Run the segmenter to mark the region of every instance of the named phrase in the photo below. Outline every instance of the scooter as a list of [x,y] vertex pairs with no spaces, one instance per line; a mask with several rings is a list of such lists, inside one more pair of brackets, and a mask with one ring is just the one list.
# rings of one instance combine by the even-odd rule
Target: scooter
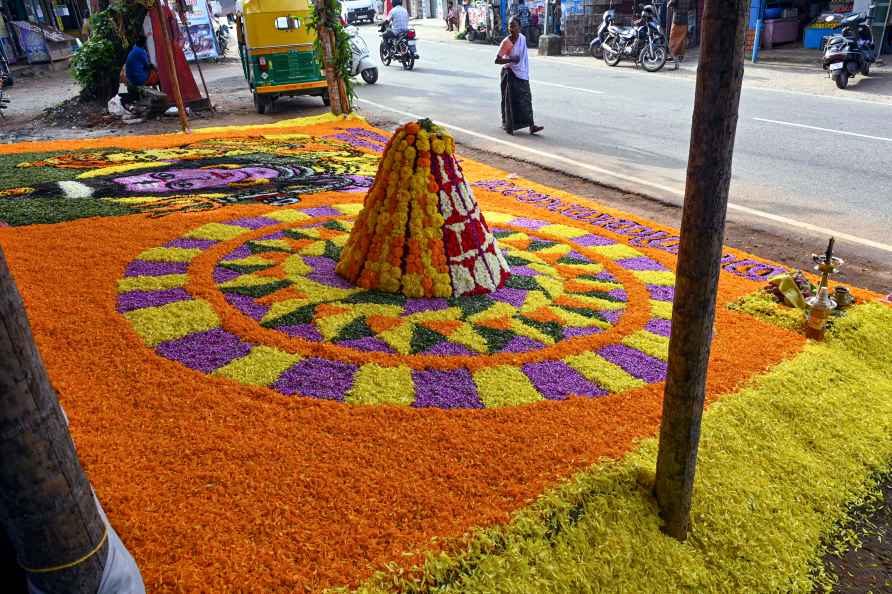
[[419,59],[416,49],[416,34],[413,28],[393,39],[390,43],[383,39],[384,33],[389,29],[389,22],[383,22],[379,28],[379,32],[382,36],[382,40],[380,44],[379,51],[381,61],[385,66],[389,66],[392,60],[396,60],[400,62],[405,70],[412,70],[416,59]]
[[350,72],[351,76],[361,75],[362,79],[368,84],[375,84],[378,79],[378,69],[373,64],[370,58],[370,51],[364,39],[360,36],[358,28],[352,25],[345,28],[345,32],[349,35],[352,58]]
[[217,43],[220,53],[220,57],[225,57],[228,48],[230,27],[226,24],[217,22],[217,27],[215,33]]
[[608,66],[616,66],[624,57],[632,59],[636,65],[641,65],[647,72],[657,72],[665,65],[668,55],[667,40],[655,8],[651,5],[647,5],[642,8],[639,20],[631,27],[620,27],[613,25],[607,25],[607,37],[602,44],[603,57],[605,62]]
[[596,35],[590,44],[590,54],[596,59],[601,59],[603,55],[603,44],[608,36],[608,28],[614,24],[616,16],[615,9],[609,9],[602,14],[602,21],[596,33]]
[[[859,72],[864,76],[868,76],[870,71],[870,65],[875,62],[877,54],[872,35],[872,12],[876,5],[871,5],[867,13],[858,13],[847,16],[840,23],[843,28],[842,34],[832,36],[827,42],[823,60],[823,68],[828,71],[829,77],[833,79],[839,89],[847,88],[849,78],[853,78]],[[833,16],[828,16],[825,22],[831,22],[835,20]]]

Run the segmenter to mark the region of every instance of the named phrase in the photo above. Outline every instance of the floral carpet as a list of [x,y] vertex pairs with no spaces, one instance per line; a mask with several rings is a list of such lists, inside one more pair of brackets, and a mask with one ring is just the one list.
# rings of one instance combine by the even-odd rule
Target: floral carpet
[[[360,288],[334,271],[375,175],[388,136],[360,120],[322,117],[271,126],[198,130],[193,134],[0,145],[0,241],[26,305],[36,339],[65,410],[83,463],[113,523],[139,563],[149,591],[321,591],[328,587],[357,586],[386,565],[407,567],[473,529],[500,524],[566,478],[606,459],[620,459],[658,429],[673,296],[677,232],[461,158],[461,168],[511,271],[503,286],[491,293],[450,298],[416,298]],[[726,306],[757,290],[783,267],[732,249],[725,250],[708,387],[709,401],[736,391],[766,370],[801,353],[807,342],[800,334]]]

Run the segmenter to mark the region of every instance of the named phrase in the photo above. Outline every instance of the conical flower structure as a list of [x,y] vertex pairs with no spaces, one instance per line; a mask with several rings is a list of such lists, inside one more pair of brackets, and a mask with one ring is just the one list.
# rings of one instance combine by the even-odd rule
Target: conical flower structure
[[336,268],[338,274],[362,288],[398,293],[415,298],[446,298],[481,294],[494,291],[502,286],[510,274],[509,267],[490,230],[456,159],[454,140],[446,131],[427,120],[405,124],[396,131],[386,147],[375,178]]

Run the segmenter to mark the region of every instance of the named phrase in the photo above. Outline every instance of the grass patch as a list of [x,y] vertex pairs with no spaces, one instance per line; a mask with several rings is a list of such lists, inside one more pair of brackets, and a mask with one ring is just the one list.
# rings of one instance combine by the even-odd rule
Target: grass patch
[[844,523],[850,502],[867,500],[876,487],[869,477],[887,468],[892,457],[892,354],[887,338],[892,332],[892,309],[875,303],[853,308],[846,317],[837,320],[825,343],[810,342],[801,354],[753,380],[740,391],[713,404],[704,415],[690,538],[682,544],[662,534],[649,487],[657,453],[656,439],[648,439],[623,460],[604,462],[571,478],[516,514],[508,525],[482,529],[466,537],[449,552],[429,553],[424,567],[407,570],[392,567],[375,575],[356,592],[516,593],[521,592],[809,592],[830,578],[823,574],[822,557],[828,550],[827,538]]

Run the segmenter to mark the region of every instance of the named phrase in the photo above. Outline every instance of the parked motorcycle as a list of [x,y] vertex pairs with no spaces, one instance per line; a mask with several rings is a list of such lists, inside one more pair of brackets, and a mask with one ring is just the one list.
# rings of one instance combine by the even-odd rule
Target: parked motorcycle
[[412,70],[414,67],[415,60],[419,59],[416,48],[416,34],[414,29],[410,29],[406,32],[394,38],[391,42],[387,42],[383,37],[389,26],[389,23],[385,22],[379,26],[379,32],[382,36],[382,40],[379,47],[380,59],[385,66],[389,66],[391,61],[395,60],[400,62],[405,70]]
[[[853,78],[859,72],[864,76],[868,76],[870,71],[870,65],[875,62],[877,55],[872,36],[872,15],[875,5],[871,5],[867,13],[858,13],[847,16],[840,23],[843,29],[841,34],[832,36],[827,42],[823,59],[823,68],[828,71],[829,77],[833,79],[839,89],[845,89],[848,84],[849,78]],[[825,21],[830,22],[835,20],[833,16],[828,16]]]
[[352,25],[345,28],[345,32],[349,35],[352,57],[350,72],[351,76],[361,75],[362,79],[368,84],[375,84],[378,79],[378,69],[373,64],[370,58],[370,52],[364,39],[360,36],[358,28]]
[[10,100],[5,90],[13,85],[13,77],[8,62],[1,46],[0,47],[0,118],[5,118],[3,110],[7,109]]
[[616,16],[615,11],[616,10],[610,9],[603,13],[602,20],[595,37],[590,44],[590,54],[596,59],[601,59],[603,56],[603,44],[608,36],[608,28],[614,24]]
[[227,52],[230,34],[230,29],[228,25],[224,23],[218,23],[215,33],[218,49],[219,47],[220,57],[225,57]]
[[607,26],[607,36],[601,46],[605,63],[610,66],[616,66],[624,58],[633,60],[636,65],[641,65],[647,72],[657,72],[666,64],[668,53],[667,40],[656,9],[651,5],[646,5],[642,10],[639,19],[630,27]]

